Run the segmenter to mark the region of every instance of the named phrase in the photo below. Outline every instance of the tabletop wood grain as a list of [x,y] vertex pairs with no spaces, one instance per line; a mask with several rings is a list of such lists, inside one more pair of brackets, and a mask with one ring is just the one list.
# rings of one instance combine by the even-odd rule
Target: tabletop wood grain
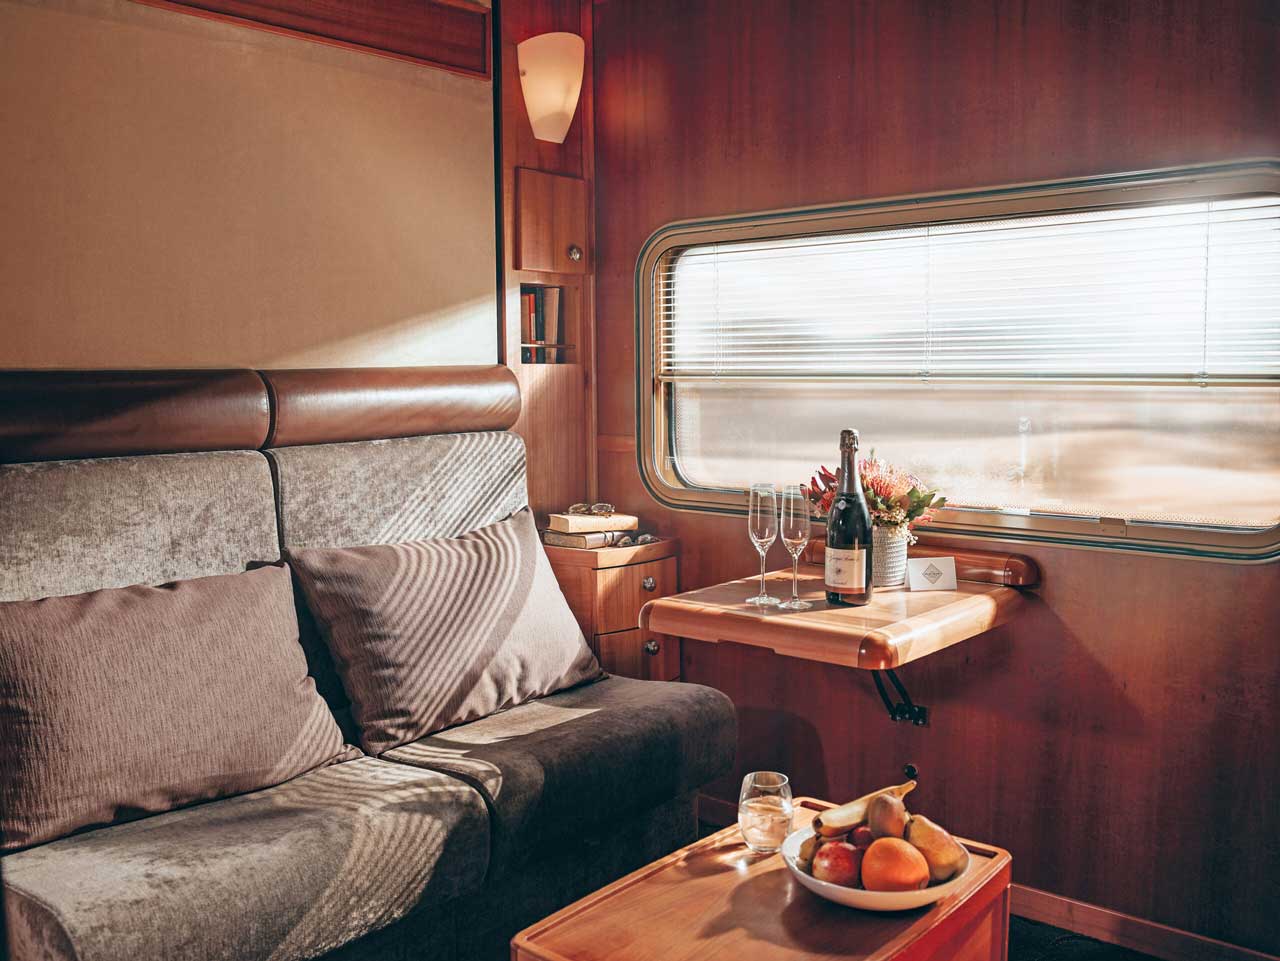
[[[959,935],[1006,893],[1011,873],[1009,852],[974,842],[962,841],[979,863],[959,890],[927,908],[895,913],[864,912],[833,904],[801,888],[778,855],[758,856],[747,849],[736,826],[711,835],[612,884],[519,933],[512,943],[514,961],[752,961],[882,961],[918,956],[917,946],[933,957],[933,941]],[[828,803],[798,798],[794,826],[802,826]]]
[[[876,588],[871,603],[862,607],[832,607],[825,602],[821,566],[800,565],[800,596],[814,604],[811,610],[797,612],[755,607],[744,599],[757,593],[758,579],[747,578],[651,601],[641,610],[640,625],[653,632],[712,642],[725,641],[768,648],[782,655],[871,670],[895,668],[968,639],[1010,621],[1025,601],[1016,589],[993,584],[961,581],[954,591],[909,592],[903,588]],[[790,597],[790,570],[767,574],[770,594],[782,598]]]

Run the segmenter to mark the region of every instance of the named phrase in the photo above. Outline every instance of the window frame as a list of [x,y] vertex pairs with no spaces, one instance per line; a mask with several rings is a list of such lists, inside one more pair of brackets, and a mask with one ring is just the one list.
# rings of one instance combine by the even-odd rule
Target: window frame
[[[656,312],[662,268],[677,249],[705,244],[1052,213],[1244,195],[1280,194],[1280,158],[1259,159],[1003,186],[977,190],[898,196],[853,203],[778,210],[730,217],[676,221],[656,230],[640,249],[634,279],[636,358],[636,452],[641,481],[656,500],[675,510],[744,514],[742,490],[696,487],[681,479],[673,458],[672,390],[660,379],[656,361],[661,355],[661,327]],[[1261,562],[1280,557],[1280,524],[1259,531],[1040,513],[1027,515],[979,509],[944,508],[925,530],[942,534],[1074,545],[1083,547],[1172,554],[1242,562]]]

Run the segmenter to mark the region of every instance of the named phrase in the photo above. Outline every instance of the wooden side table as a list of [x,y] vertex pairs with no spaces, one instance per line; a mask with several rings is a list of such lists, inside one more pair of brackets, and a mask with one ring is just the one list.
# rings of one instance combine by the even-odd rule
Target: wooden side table
[[678,539],[665,539],[652,544],[587,550],[544,545],[559,584],[584,633],[606,672],[646,680],[678,680],[680,675],[680,652],[678,639],[639,628],[639,613],[648,601],[674,594],[678,589]]
[[[761,858],[747,850],[736,825],[698,841],[635,872],[522,931],[512,940],[512,961],[848,961],[1006,961],[1012,866],[1008,851],[961,839],[976,862],[959,889],[929,907],[904,912],[870,913],[829,903],[799,886],[778,854]],[[795,825],[805,824],[830,803],[798,798]]]

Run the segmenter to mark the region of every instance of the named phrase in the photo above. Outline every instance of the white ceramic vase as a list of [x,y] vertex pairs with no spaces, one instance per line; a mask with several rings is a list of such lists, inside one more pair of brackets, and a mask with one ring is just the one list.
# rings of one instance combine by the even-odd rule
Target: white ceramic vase
[[878,526],[873,526],[873,586],[878,587],[892,587],[901,586],[905,580],[907,566],[908,540],[903,531],[902,535],[895,529]]

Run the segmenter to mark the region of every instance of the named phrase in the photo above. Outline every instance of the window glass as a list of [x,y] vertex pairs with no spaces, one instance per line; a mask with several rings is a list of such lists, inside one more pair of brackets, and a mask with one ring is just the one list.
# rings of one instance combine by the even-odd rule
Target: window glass
[[840,428],[857,427],[866,445],[945,491],[952,507],[1242,528],[1266,528],[1280,522],[1280,197],[1254,196],[735,242],[675,248],[660,260],[655,291],[656,369],[670,429],[670,466],[686,485],[701,488],[741,488],[754,480],[806,480],[820,463],[832,464]]

